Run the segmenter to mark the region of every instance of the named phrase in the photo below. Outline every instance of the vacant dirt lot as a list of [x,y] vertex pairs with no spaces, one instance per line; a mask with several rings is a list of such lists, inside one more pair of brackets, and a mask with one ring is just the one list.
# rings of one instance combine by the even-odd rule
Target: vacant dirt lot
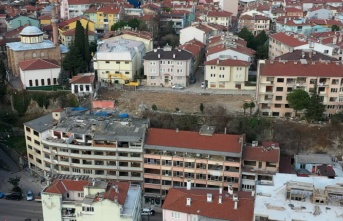
[[155,103],[159,110],[168,111],[175,111],[177,107],[180,111],[190,113],[200,112],[199,106],[202,102],[205,108],[205,109],[212,106],[223,106],[227,111],[229,113],[243,112],[242,105],[245,100],[251,100],[252,98],[248,95],[229,95],[207,94],[196,94],[177,92],[170,92],[132,91],[114,91],[102,89],[98,91],[98,98],[106,100],[116,100],[116,107],[121,111],[126,111],[130,113],[137,113],[140,105],[144,104],[147,109],[151,109],[152,105]]

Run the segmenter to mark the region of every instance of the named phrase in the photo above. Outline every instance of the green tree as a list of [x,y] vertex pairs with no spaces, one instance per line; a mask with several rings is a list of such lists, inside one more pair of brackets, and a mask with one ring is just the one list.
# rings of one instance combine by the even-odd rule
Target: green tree
[[78,50],[81,54],[82,58],[85,59],[85,31],[80,21],[78,20],[76,23],[75,33],[74,46],[79,49]]
[[204,111],[204,106],[202,102],[199,107],[199,108],[202,114]]
[[245,102],[242,107],[244,112],[244,115],[246,115],[246,108],[247,110],[250,106],[249,103],[247,103]]
[[256,52],[256,58],[259,59],[268,59],[269,45],[267,41],[266,43],[257,47]]
[[12,191],[17,192],[21,192],[21,188],[20,190],[19,185],[21,178],[20,176],[16,176],[15,178],[9,178],[7,182],[13,185]]
[[92,42],[89,44],[90,50],[90,52],[92,56],[94,56],[97,50],[97,46],[96,42]]
[[338,25],[333,25],[332,24],[331,29],[334,33],[334,31],[339,31],[340,29]]
[[170,8],[166,7],[165,6],[162,10],[165,12],[170,12],[172,10]]
[[255,103],[254,102],[250,102],[249,105],[250,111],[250,115],[252,115],[252,109],[255,108]]
[[66,55],[62,63],[63,65],[64,70],[68,71],[69,73],[69,78],[83,72],[86,68],[86,64],[83,58],[83,53],[81,53],[77,47],[73,44],[69,47],[69,51]]
[[6,77],[6,67],[4,62],[2,58],[0,61],[0,82],[4,82]]
[[115,31],[124,27],[127,26],[127,22],[123,21],[124,20],[119,20],[119,21],[112,25],[111,27],[111,31]]
[[152,110],[156,111],[157,109],[157,105],[155,104],[152,105]]
[[243,39],[247,42],[247,47],[252,48],[254,48],[254,35],[245,27],[244,26],[238,34],[238,38],[239,37]]
[[257,49],[258,46],[263,45],[267,42],[268,38],[268,37],[264,30],[262,31],[256,36],[255,41],[255,48]]
[[5,99],[7,92],[7,88],[4,82],[0,82],[0,100],[2,103]]
[[295,115],[297,115],[297,111],[299,111],[307,108],[309,101],[309,96],[307,92],[301,89],[296,89],[289,93],[287,98],[289,103],[290,107],[294,109],[295,113]]
[[90,49],[89,40],[88,29],[89,31],[88,22],[85,30],[85,38],[84,47],[85,45],[84,52],[84,57],[87,67],[87,71],[89,71],[89,66],[91,59],[91,53]]
[[138,28],[139,27],[141,22],[136,18],[132,18],[134,19],[130,19],[128,22],[128,26],[134,29]]
[[318,121],[322,119],[323,118],[323,114],[325,110],[325,108],[317,91],[317,85],[315,85],[314,89],[308,103],[307,108],[305,115],[306,118],[308,122],[314,121]]

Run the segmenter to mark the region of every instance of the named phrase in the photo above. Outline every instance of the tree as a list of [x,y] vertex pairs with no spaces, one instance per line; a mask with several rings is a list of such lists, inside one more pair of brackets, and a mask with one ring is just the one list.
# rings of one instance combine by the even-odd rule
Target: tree
[[249,105],[250,111],[250,115],[252,115],[252,109],[255,108],[255,103],[254,102],[250,102]]
[[82,58],[85,59],[85,31],[80,21],[78,20],[76,23],[75,33],[74,46],[78,49],[81,54]]
[[92,56],[94,56],[97,50],[97,46],[96,42],[92,42],[89,44],[90,50],[90,52]]
[[137,29],[140,25],[141,21],[136,18],[132,18],[134,19],[129,20],[127,24],[128,26],[134,29]]
[[89,66],[91,59],[91,53],[90,49],[89,40],[88,29],[89,31],[88,22],[85,30],[85,38],[84,47],[85,45],[84,50],[84,57],[87,67],[87,71],[89,71]]
[[338,25],[333,25],[332,24],[331,29],[334,33],[334,31],[339,31],[340,29]]
[[2,58],[0,61],[0,82],[4,82],[6,78],[6,67],[4,62]]
[[123,21],[124,20],[119,20],[119,21],[112,25],[111,27],[111,31],[115,31],[119,29],[121,29],[126,26],[127,26],[127,22]]
[[258,46],[263,45],[268,41],[268,37],[264,30],[262,31],[258,34],[254,40],[255,40],[255,48],[257,49]]
[[199,108],[202,114],[204,111],[204,106],[202,102],[199,107]]
[[250,106],[249,103],[247,103],[245,102],[242,107],[244,112],[244,116],[246,113],[246,108],[247,110]]
[[21,178],[20,176],[16,176],[15,178],[9,178],[9,180],[7,182],[13,185],[12,191],[17,192],[21,192],[21,188],[20,190],[19,185]]
[[156,111],[157,109],[157,105],[155,104],[152,105],[152,110]]
[[172,10],[170,8],[166,7],[165,6],[162,10],[165,12],[170,12]]
[[295,110],[295,115],[297,115],[297,111],[302,110],[307,108],[309,101],[309,96],[307,92],[301,89],[296,89],[289,93],[287,98],[288,100],[289,106]]
[[308,103],[307,108],[305,115],[306,118],[308,122],[315,121],[313,120],[317,121],[321,120],[323,118],[323,114],[325,110],[325,108],[323,104],[321,103],[321,99],[317,91],[317,85],[315,85],[314,89]]
[[83,55],[79,50],[73,43],[69,48],[69,52],[66,55],[62,63],[63,65],[63,69],[69,72],[69,78],[76,75],[81,72],[83,72],[86,68],[86,64],[83,58]]
[[239,33],[238,32],[238,37],[243,38],[246,42],[247,40],[247,47],[252,48],[254,48],[254,35],[246,28],[248,27],[243,27]]
[[259,59],[268,59],[268,57],[269,45],[267,41],[266,43],[257,47],[256,52],[256,58]]

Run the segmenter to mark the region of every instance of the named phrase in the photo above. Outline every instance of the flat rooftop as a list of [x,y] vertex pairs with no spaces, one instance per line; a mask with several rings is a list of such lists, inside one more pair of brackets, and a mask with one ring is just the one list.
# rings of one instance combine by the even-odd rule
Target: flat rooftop
[[[274,185],[256,185],[256,194],[254,214],[256,216],[267,217],[272,220],[280,221],[289,220],[302,220],[306,221],[309,220],[314,221],[339,220],[343,218],[343,208],[332,204],[330,200],[329,200],[328,204],[313,204],[311,194],[306,195],[305,201],[301,201],[286,199],[286,186],[289,181],[293,188],[296,183],[299,183],[300,190],[305,183],[309,186],[314,186],[315,189],[319,189],[320,191],[324,191],[325,187],[332,185],[338,186],[343,184],[343,178],[337,177],[334,179],[329,179],[325,177],[299,177],[293,174],[281,174],[279,173],[274,176]],[[291,190],[295,192],[299,190]]]

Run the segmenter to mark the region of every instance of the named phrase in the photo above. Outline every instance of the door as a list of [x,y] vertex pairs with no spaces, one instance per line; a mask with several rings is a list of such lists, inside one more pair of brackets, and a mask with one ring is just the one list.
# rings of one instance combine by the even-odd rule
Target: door
[[165,85],[169,85],[169,76],[165,76]]
[[74,85],[74,93],[78,93],[78,85]]

